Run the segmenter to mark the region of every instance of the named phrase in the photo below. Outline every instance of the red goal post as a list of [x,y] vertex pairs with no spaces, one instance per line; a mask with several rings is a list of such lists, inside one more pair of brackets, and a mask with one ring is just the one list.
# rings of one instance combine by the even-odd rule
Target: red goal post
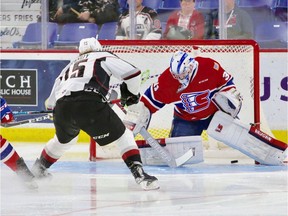
[[[193,56],[201,56],[213,58],[219,62],[226,71],[233,75],[235,84],[243,96],[244,99],[242,109],[239,115],[240,119],[247,123],[254,123],[258,125],[262,122],[260,107],[259,53],[259,45],[253,40],[162,40],[155,40],[151,41],[143,40],[116,40],[114,41],[100,41],[104,49],[112,52],[127,61],[141,69],[142,73],[141,93],[143,93],[148,86],[157,81],[158,76],[169,66],[170,58],[175,51],[181,50],[189,53]],[[148,130],[154,138],[158,139],[168,137],[169,132],[171,125],[173,110],[173,105],[168,105],[152,116],[151,122]],[[90,147],[90,160],[94,161],[97,158],[114,158],[119,156],[113,144],[109,145],[105,147],[101,147],[91,140]],[[119,90],[120,81],[111,78],[111,87],[120,93]],[[209,148],[211,143],[206,133],[202,133],[202,137],[205,143],[205,147]],[[113,108],[122,117],[124,116],[117,108]],[[134,139],[143,139],[140,135]]]

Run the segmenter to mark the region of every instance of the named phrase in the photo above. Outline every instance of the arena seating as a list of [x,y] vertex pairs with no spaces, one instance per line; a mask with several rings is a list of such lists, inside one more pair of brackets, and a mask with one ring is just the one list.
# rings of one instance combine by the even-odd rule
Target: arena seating
[[96,24],[92,23],[69,23],[64,25],[63,24],[58,40],[54,42],[54,48],[73,48],[78,47],[80,40],[84,38],[91,37],[95,37],[98,33],[98,27]]
[[287,48],[288,43],[287,36],[287,30],[288,30],[287,26],[287,22],[276,21],[273,21],[269,22],[264,22],[260,24],[256,27],[255,36],[255,40],[257,41],[261,48]]
[[158,10],[162,5],[162,0],[143,0],[143,5],[144,5],[153,9]]
[[[287,39],[280,37],[285,30],[287,35],[287,0],[235,0],[236,4],[250,15],[253,21],[254,29],[254,39],[259,42],[261,48],[275,46],[275,48],[287,46]],[[96,24],[90,23],[71,23],[63,25],[49,22],[47,35],[48,43],[48,48],[75,48],[83,37],[95,37],[97,34],[100,40],[111,40],[115,39],[115,35],[117,23],[118,22],[104,23],[100,29]],[[158,17],[161,22],[163,30],[164,32],[168,17],[173,11],[180,9],[180,2],[177,0],[143,0],[143,5],[149,6],[158,12]],[[28,24],[21,41],[13,42],[13,48],[20,48],[29,49],[41,47],[41,22]],[[204,15],[212,11],[217,11],[219,4],[219,0],[195,0],[195,8],[204,14]],[[118,0],[120,6],[122,11],[128,7],[127,0]],[[263,32],[267,32],[267,38],[263,37]],[[267,28],[265,31],[265,23],[267,23]],[[278,32],[278,36],[274,34],[272,34]]]
[[116,36],[116,34],[115,36],[117,26],[117,22],[110,22],[106,23],[102,24],[102,25],[99,31],[98,35],[98,39],[101,40],[114,40]]
[[[36,22],[38,23],[30,23],[27,27],[21,41],[15,42],[13,44],[13,48],[23,48],[28,49],[37,48],[41,47],[42,39],[41,35],[42,31],[41,22]],[[49,23],[51,22],[47,23],[47,43],[48,48],[52,48],[57,37],[58,27],[59,26],[55,23]]]

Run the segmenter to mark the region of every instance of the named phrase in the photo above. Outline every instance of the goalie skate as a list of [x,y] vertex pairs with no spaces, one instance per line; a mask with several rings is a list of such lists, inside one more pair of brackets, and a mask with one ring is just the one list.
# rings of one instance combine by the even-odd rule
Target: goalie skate
[[158,179],[156,177],[148,175],[149,174],[145,173],[141,165],[139,165],[133,164],[130,168],[131,172],[135,179],[136,183],[140,185],[144,190],[156,190],[160,188],[158,183]]

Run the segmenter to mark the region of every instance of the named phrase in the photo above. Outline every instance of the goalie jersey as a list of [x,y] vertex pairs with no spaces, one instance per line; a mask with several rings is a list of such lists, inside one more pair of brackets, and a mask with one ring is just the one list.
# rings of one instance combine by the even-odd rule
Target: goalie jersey
[[159,76],[158,81],[149,87],[141,98],[141,100],[150,111],[152,113],[154,113],[165,106],[165,104],[174,103],[174,115],[188,121],[195,121],[208,118],[211,115],[215,113],[218,109],[212,101],[212,98],[216,92],[222,91],[226,91],[232,88],[236,88],[231,75],[223,69],[218,62],[210,58],[196,57],[195,60],[199,63],[186,89],[181,90],[181,85],[178,80],[174,78],[170,72],[170,68],[168,68]]

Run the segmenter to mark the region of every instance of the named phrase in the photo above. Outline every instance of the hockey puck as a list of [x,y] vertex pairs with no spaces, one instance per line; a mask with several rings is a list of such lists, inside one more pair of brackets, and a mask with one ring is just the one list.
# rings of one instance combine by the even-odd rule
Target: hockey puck
[[232,165],[234,163],[238,163],[238,160],[232,160],[231,163]]

